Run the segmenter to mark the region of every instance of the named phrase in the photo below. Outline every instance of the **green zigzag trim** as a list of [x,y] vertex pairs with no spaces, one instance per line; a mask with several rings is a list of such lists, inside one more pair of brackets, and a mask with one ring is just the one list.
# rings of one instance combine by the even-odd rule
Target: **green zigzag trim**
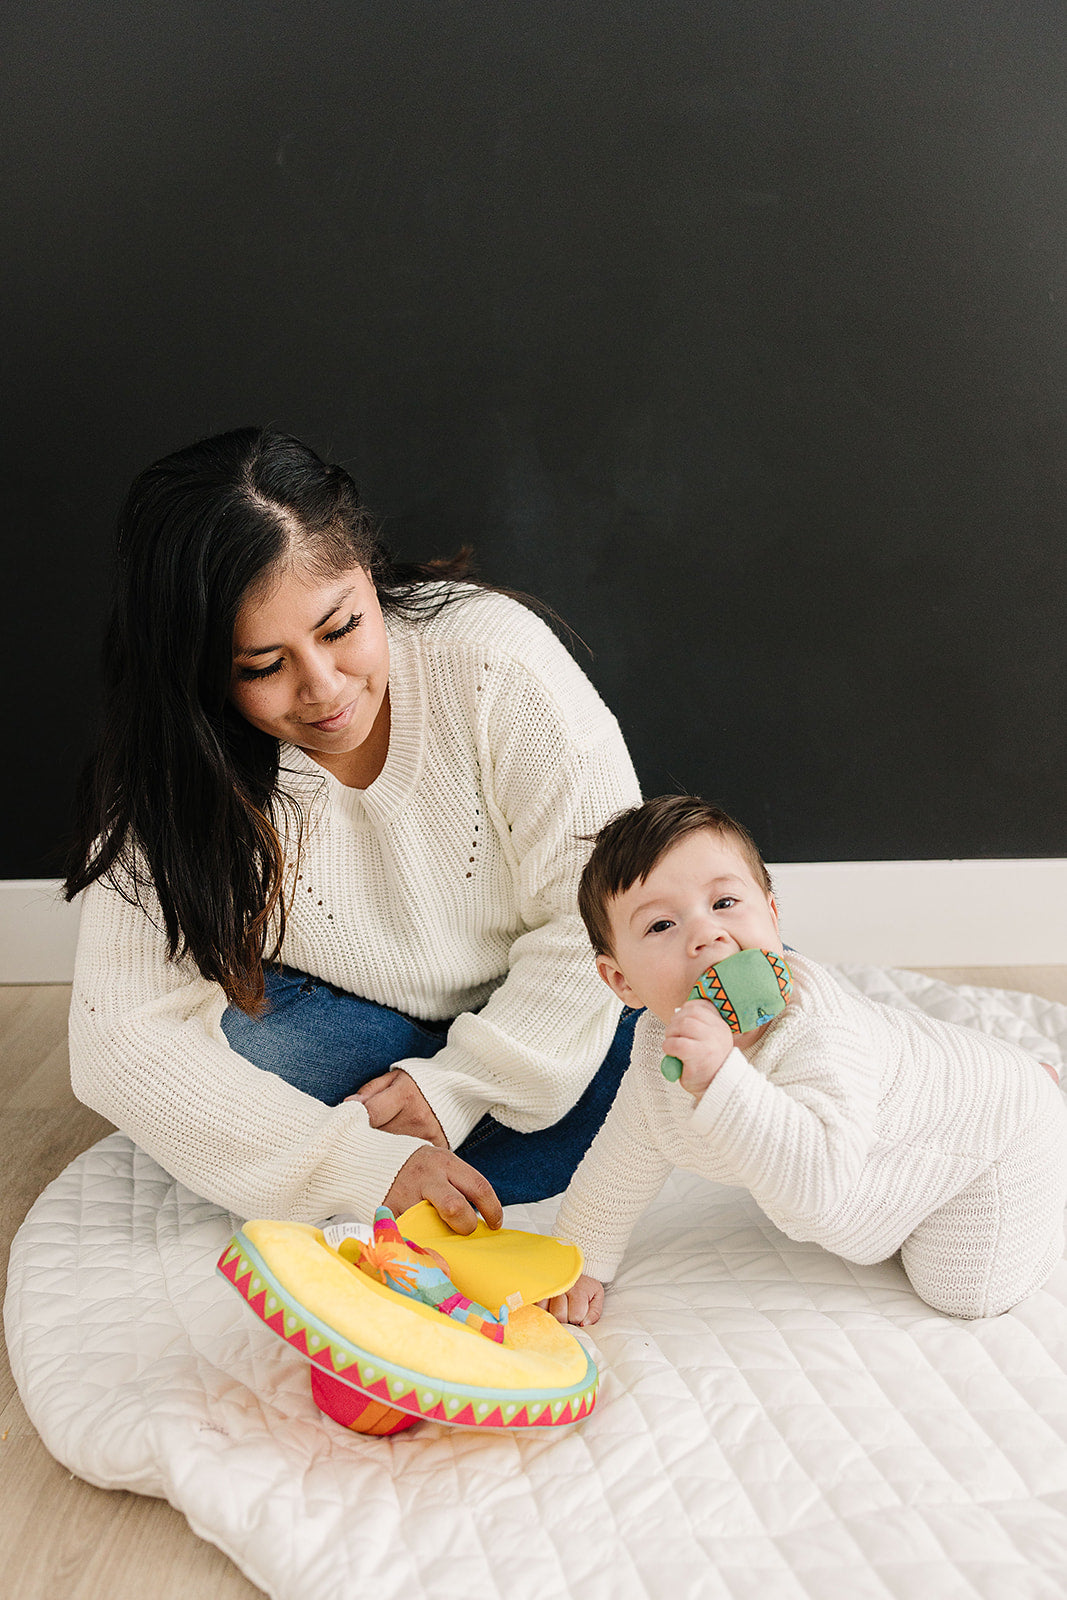
[[[297,1302],[280,1291],[280,1286],[260,1263],[252,1259],[238,1246],[222,1258],[220,1265],[231,1263],[236,1255],[239,1259],[233,1285],[249,1303],[262,1292],[266,1291],[264,1323],[282,1312],[285,1332],[282,1336],[288,1342],[302,1330],[310,1352],[316,1355],[326,1349],[330,1355],[332,1370],[319,1362],[314,1363],[331,1375],[341,1376],[355,1365],[359,1371],[361,1384],[365,1379],[365,1370],[345,1346],[336,1344],[294,1310]],[[241,1284],[250,1274],[253,1279],[246,1296],[241,1289]],[[368,1378],[372,1382],[383,1376],[384,1372]]]

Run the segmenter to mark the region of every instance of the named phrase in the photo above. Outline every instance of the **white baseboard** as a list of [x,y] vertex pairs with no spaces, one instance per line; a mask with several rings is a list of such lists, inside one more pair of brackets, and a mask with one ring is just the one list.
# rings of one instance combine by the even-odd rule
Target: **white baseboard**
[[68,983],[72,978],[80,908],[62,900],[59,880],[0,880],[0,984]]
[[1067,858],[833,863],[792,863],[769,867],[778,897],[783,938],[799,950],[827,963],[855,961],[884,966],[1003,966],[1058,965],[1067,963]]
[[[777,891],[784,940],[824,962],[855,961],[888,966],[1014,966],[1067,964],[1067,858],[1049,859],[778,864],[770,867]],[[0,984],[67,983],[72,978],[79,910],[60,899],[58,882],[50,880],[0,880]]]

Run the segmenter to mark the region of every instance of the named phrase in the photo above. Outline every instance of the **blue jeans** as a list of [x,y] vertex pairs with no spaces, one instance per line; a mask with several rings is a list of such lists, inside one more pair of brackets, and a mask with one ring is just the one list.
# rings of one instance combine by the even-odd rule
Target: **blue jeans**
[[[424,1023],[291,969],[265,971],[268,1011],[254,1020],[232,1006],[222,1015],[222,1028],[231,1047],[243,1057],[329,1105],[335,1105],[404,1058],[433,1056],[443,1047],[449,1023]],[[531,1133],[518,1133],[486,1115],[455,1152],[488,1178],[503,1205],[533,1201],[562,1192],[606,1116],[628,1064],[638,1011],[626,1009],[604,1061],[576,1104],[554,1126]]]

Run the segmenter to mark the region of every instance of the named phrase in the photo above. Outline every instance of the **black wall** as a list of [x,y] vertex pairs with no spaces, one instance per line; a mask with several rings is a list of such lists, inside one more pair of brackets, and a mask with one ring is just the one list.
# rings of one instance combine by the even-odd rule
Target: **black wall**
[[588,670],[621,719],[647,791],[694,787],[737,811],[773,860],[1067,854],[1067,701],[1063,648],[1067,566],[1067,11],[1062,0],[788,0],[521,0],[108,0],[6,0],[0,85],[4,249],[2,429],[9,744],[0,877],[55,873],[74,773],[91,743],[114,511],[135,470],[196,436],[255,420],[283,426],[349,466],[401,552],[420,557],[474,541],[486,576],[547,598],[595,651]]

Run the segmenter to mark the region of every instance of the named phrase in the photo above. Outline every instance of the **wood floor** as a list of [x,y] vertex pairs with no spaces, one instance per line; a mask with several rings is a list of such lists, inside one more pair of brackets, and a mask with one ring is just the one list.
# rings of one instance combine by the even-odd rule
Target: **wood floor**
[[[100,1491],[73,1477],[46,1452],[27,1418],[14,1386],[4,1350],[0,1354],[0,1600],[253,1600],[262,1594],[221,1553],[193,1534],[180,1514],[164,1502],[118,1491]],[[0,1258],[5,1279],[10,1241],[36,1196],[75,1156],[111,1130],[111,1125],[76,1102],[70,1092],[66,1044],[67,986],[0,986],[0,1149],[3,1153],[3,1177],[0,1183]],[[948,981],[1020,989],[1067,1002],[1067,967],[924,969]]]
[[[255,1600],[262,1595],[222,1553],[193,1534],[183,1516],[163,1501],[119,1491],[101,1491],[75,1478],[47,1453],[28,1419],[13,1384],[5,1349],[0,1366],[0,1600]],[[79,1104],[70,1091],[66,1039],[69,986],[0,986],[0,1149],[3,1153],[3,1177],[0,1188],[0,1251],[5,1282],[10,1241],[36,1196],[80,1152],[112,1130],[111,1124]]]

